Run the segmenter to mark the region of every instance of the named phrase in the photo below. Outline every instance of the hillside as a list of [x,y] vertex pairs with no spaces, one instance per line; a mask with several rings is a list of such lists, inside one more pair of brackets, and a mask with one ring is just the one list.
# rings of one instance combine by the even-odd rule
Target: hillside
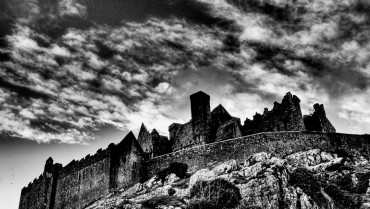
[[175,208],[200,209],[204,208],[277,209],[285,208],[294,209],[366,208],[370,208],[370,191],[369,187],[370,165],[363,155],[352,155],[342,150],[330,153],[315,149],[302,152],[296,152],[281,158],[265,152],[256,153],[243,161],[231,160],[209,166],[205,169],[198,170],[192,173],[187,172],[187,164],[175,163],[171,164],[169,168],[161,171],[144,183],[139,183],[128,189],[113,193],[91,204],[87,209],[104,209],[108,208],[121,209],[158,208]]

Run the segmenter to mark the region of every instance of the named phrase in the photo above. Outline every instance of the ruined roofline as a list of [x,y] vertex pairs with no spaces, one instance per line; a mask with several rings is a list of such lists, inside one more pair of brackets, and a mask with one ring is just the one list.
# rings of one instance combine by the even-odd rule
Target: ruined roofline
[[[252,120],[257,116],[260,116],[265,117],[273,113],[279,109],[285,104],[290,101],[292,101],[294,103],[299,103],[300,101],[300,100],[297,96],[292,94],[291,92],[287,92],[280,103],[276,101],[273,103],[273,107],[270,111],[266,106],[264,109],[262,114],[257,112],[254,114]],[[248,117],[246,118],[250,120]]]
[[324,116],[326,116],[326,112],[323,104],[317,103],[316,102],[313,106],[314,109],[313,112],[310,113],[306,115],[303,116],[305,117],[310,116],[315,115],[313,114],[320,112],[318,113],[323,113]]
[[142,123],[138,134],[137,137],[138,140],[144,137],[145,136],[150,134],[150,133],[144,123]]
[[215,114],[219,112],[223,112],[226,113],[231,117],[232,117],[228,111],[224,108],[222,104],[220,104],[216,106],[211,112],[211,114]]
[[[150,133],[144,122],[142,122],[139,132],[136,139],[140,142],[139,140],[142,133],[145,133],[149,135],[158,134],[159,136],[163,136],[168,138],[169,137],[160,134],[156,129],[157,128],[153,128],[151,132]],[[175,125],[181,125],[183,124],[174,123],[170,125],[170,126],[174,124]]]
[[278,132],[261,132],[253,134],[243,136],[225,140],[209,143],[205,144],[201,144],[182,149],[175,151],[162,155],[154,157],[149,160],[152,160],[158,158],[176,153],[178,153],[188,149],[190,149],[207,146],[213,145],[215,144],[227,142],[240,139],[258,135],[272,134],[291,133],[311,133],[322,134],[339,135],[358,136],[364,136],[369,134],[356,134],[342,133],[334,132],[336,133],[328,132],[309,131],[280,131]]

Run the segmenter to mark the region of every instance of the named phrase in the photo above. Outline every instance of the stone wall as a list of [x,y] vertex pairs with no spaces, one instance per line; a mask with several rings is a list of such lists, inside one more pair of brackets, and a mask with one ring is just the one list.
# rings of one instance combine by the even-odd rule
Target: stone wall
[[99,149],[93,156],[88,155],[79,161],[74,160],[64,167],[60,164],[53,164],[53,160],[49,158],[46,163],[43,175],[36,179],[27,187],[22,189],[19,209],[78,209],[83,208],[98,199],[120,189],[129,187],[145,179],[146,175],[143,162],[146,160],[144,152],[131,131],[118,145],[110,144],[106,150]]
[[241,162],[250,157],[253,153],[264,152],[273,153],[279,157],[283,157],[295,152],[318,148],[326,151],[343,153],[344,152],[350,156],[355,157],[360,154],[370,159],[370,135],[356,135],[332,133],[306,132],[284,132],[274,133],[261,133],[234,139],[198,146],[151,159],[146,163],[149,176],[154,175],[159,171],[168,167],[170,163],[177,162],[186,163],[189,167],[190,172],[228,160],[235,159]]
[[153,157],[160,156],[171,152],[171,144],[169,140],[168,141],[168,137],[160,135],[155,129],[154,129],[151,134],[152,138],[153,148]]
[[48,200],[47,191],[49,187],[49,184],[51,187],[51,178],[47,178],[45,175],[41,175],[31,183],[25,188],[22,189],[20,202],[19,207],[19,209],[39,209],[46,208],[46,205]]
[[62,165],[57,163],[55,165],[51,157],[46,160],[46,162],[43,174],[42,174],[27,186],[22,189],[21,194],[19,209],[48,209],[54,204],[55,196],[56,184],[59,170],[61,169]]
[[56,192],[55,209],[67,209],[82,208],[95,200],[108,194],[110,190],[110,181],[111,155],[110,150],[100,150],[93,156],[89,156],[89,155],[80,161],[73,161],[60,172]]
[[193,132],[192,125],[191,121],[187,123],[179,126],[173,127],[173,124],[169,131],[173,133],[169,135],[173,137],[171,138],[170,138],[172,145],[172,150],[175,151],[189,147],[194,146],[193,136]]
[[242,136],[240,120],[239,118],[233,118],[228,121],[224,122],[223,124],[219,126],[216,132],[215,139],[216,142],[234,138],[237,138]]

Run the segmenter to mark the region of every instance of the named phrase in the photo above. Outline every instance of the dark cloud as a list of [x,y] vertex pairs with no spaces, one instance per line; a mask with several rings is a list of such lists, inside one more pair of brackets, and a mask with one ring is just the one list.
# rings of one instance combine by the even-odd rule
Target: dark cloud
[[66,32],[70,28],[86,29],[97,24],[106,24],[112,26],[119,26],[123,23],[132,21],[137,22],[144,22],[150,18],[170,18],[175,17],[180,19],[184,19],[197,24],[202,24],[210,26],[218,26],[231,29],[233,28],[233,20],[213,16],[209,11],[209,5],[194,0],[165,0],[161,1],[149,0],[141,0],[137,1],[131,0],[126,1],[108,0],[104,1],[96,0],[63,0],[59,1],[39,0],[27,0],[23,1],[17,0],[13,1],[7,0],[1,1],[0,18],[0,23],[2,30],[0,34],[0,38],[11,33],[15,22],[27,25],[38,32],[45,34],[53,38],[58,38]]
[[105,1],[93,0],[83,2],[87,5],[88,17],[90,20],[111,25],[120,25],[124,21],[145,22],[149,17],[164,18],[172,18],[170,17],[184,18],[193,22],[208,25],[226,25],[232,21],[221,18],[212,16],[209,12],[209,8],[207,4],[201,3],[195,0],[165,0],[161,1],[151,0],[142,0],[136,1],[132,0],[124,1],[109,0]]
[[21,97],[23,97],[27,99],[33,98],[40,99],[50,99],[51,97],[51,96],[45,93],[41,92],[39,92],[29,87],[25,86],[17,85],[0,78],[0,86],[1,88],[5,88],[11,91],[16,93]]

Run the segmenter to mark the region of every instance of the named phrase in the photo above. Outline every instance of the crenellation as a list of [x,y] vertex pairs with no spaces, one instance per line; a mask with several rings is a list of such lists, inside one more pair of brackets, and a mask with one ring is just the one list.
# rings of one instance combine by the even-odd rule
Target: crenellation
[[[365,137],[339,134],[333,135],[335,129],[326,116],[324,105],[314,104],[315,111],[310,115],[302,117],[299,98],[289,92],[284,97],[281,103],[275,102],[272,109],[265,108],[262,114],[256,113],[251,120],[246,118],[242,127],[240,118],[234,117],[220,104],[210,112],[210,96],[200,91],[190,96],[191,108],[191,120],[184,124],[174,123],[169,126],[169,137],[160,135],[155,128],[150,133],[143,122],[137,137],[130,131],[118,144],[110,143],[106,149],[98,149],[94,155],[89,154],[80,160],[73,160],[64,167],[60,164],[54,163],[51,157],[47,159],[43,173],[22,189],[19,209],[81,209],[92,202],[113,192],[130,187],[137,183],[147,180],[149,176],[164,168],[173,162],[187,163],[191,172],[197,168],[206,167],[207,163],[211,163],[227,159],[244,159],[252,153],[259,151],[267,151],[281,155],[290,150],[298,150],[313,146],[312,140],[325,141],[329,144],[335,144],[335,140],[340,140],[339,146],[344,146],[347,138],[355,142],[351,146],[359,141],[363,142]],[[316,144],[325,148],[326,144]]]

